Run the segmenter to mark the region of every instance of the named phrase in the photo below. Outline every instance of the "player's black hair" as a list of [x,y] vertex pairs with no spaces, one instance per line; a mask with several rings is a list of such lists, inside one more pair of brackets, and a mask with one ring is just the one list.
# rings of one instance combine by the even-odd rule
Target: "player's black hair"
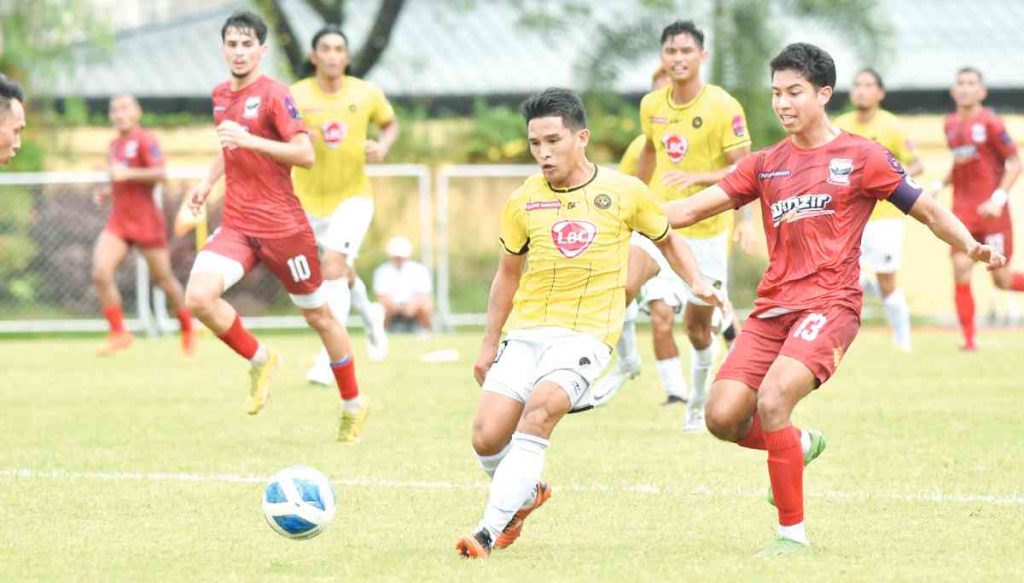
[[574,131],[578,131],[587,128],[587,117],[582,101],[577,95],[568,89],[560,88],[549,88],[540,93],[532,95],[521,104],[519,110],[527,123],[536,118],[549,117],[560,117],[564,125]]
[[11,111],[11,101],[16,100],[24,104],[25,98],[22,90],[19,84],[10,80],[2,74],[0,74],[0,116],[4,116]]
[[976,75],[980,83],[984,83],[983,75],[980,70],[972,66],[962,66],[957,72],[957,76],[967,73],[972,73]]
[[347,48],[349,43],[346,35],[338,25],[332,24],[327,24],[321,28],[313,35],[311,43],[311,48],[315,51],[320,40],[323,37],[330,34],[336,34],[342,37]]
[[227,30],[233,28],[242,33],[254,33],[260,44],[265,44],[268,32],[268,27],[264,20],[259,16],[251,11],[244,10],[240,10],[233,13],[225,22],[222,28],[221,33],[222,41],[225,39]]
[[879,88],[884,91],[885,87],[883,80],[878,71],[871,67],[867,67],[860,70],[857,75],[864,74],[870,74],[874,79]]
[[808,81],[817,89],[824,87],[835,87],[836,79],[836,71],[833,59],[826,51],[814,45],[806,43],[794,43],[787,46],[770,61],[770,69],[772,74],[779,71],[790,70],[797,72]]
[[664,28],[661,34],[661,43],[663,44],[668,40],[680,34],[688,34],[693,38],[702,50],[704,47],[704,33],[696,27],[695,23],[691,20],[682,21],[677,20]]

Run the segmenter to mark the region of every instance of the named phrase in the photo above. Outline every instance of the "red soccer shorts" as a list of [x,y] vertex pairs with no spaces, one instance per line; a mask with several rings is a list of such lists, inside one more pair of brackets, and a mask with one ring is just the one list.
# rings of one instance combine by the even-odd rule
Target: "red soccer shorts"
[[148,249],[153,248],[162,248],[167,246],[167,233],[165,221],[162,215],[154,213],[145,220],[128,220],[112,212],[104,229],[128,244]]
[[857,335],[860,325],[860,315],[848,307],[838,305],[819,309],[809,309],[764,319],[753,317],[746,320],[736,341],[715,378],[740,381],[753,389],[758,389],[769,368],[780,354],[799,361],[809,368],[821,385],[835,373],[841,359]]

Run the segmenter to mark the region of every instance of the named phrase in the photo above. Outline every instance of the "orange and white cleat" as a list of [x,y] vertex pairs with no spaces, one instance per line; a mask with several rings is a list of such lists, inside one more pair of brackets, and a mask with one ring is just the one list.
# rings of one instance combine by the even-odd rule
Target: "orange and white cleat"
[[131,333],[127,332],[122,332],[118,333],[109,333],[104,343],[97,351],[97,356],[109,356],[129,348],[133,342],[133,337]]
[[514,543],[521,534],[525,519],[534,511],[539,508],[551,497],[552,491],[550,484],[546,481],[541,481],[536,484],[536,495],[534,501],[529,507],[521,509],[515,514],[509,523],[498,537],[494,544],[495,548],[502,549],[506,548]]
[[180,336],[181,342],[181,348],[184,355],[189,356],[194,356],[197,350],[198,336],[195,330],[187,332],[182,332]]
[[482,529],[474,534],[461,537],[457,542],[455,547],[461,557],[475,559],[484,559],[488,558],[492,546],[491,537],[486,529]]

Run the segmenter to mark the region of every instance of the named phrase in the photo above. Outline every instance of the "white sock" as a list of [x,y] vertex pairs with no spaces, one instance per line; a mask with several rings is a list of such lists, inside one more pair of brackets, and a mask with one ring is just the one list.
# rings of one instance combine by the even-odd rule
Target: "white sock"
[[707,387],[709,375],[713,362],[713,357],[714,347],[713,343],[706,348],[699,351],[691,346],[691,384],[692,388],[690,396],[689,403],[692,407],[700,407],[706,402]]
[[811,445],[811,441],[810,434],[805,430],[800,430],[800,443],[803,454],[806,455],[810,451]]
[[897,289],[888,296],[884,298],[883,305],[889,322],[893,328],[893,332],[894,344],[902,348],[909,349],[911,345],[910,326],[910,312],[904,293],[902,289]]
[[509,450],[496,469],[492,482],[487,507],[479,527],[488,529],[493,542],[509,523],[515,514],[535,491],[537,483],[541,478],[546,450],[550,444],[547,439],[523,433],[516,432],[512,438]]
[[371,315],[369,311],[371,303],[369,300],[367,288],[362,279],[357,274],[350,289],[351,295],[351,304],[361,316],[367,328],[371,325]]
[[779,525],[777,532],[779,536],[807,545],[809,544],[805,529],[804,523],[801,522],[797,524],[788,526]]
[[343,410],[347,412],[357,412],[363,408],[363,399],[361,394],[352,399],[347,400],[343,399]]
[[499,465],[511,448],[511,441],[502,450],[496,454],[485,456],[477,454],[478,461],[481,467],[490,478],[493,479],[495,472]]
[[268,349],[261,343],[260,343],[256,352],[253,357],[249,360],[252,366],[260,366],[264,364],[268,361],[269,356]]
[[635,329],[635,321],[631,320],[625,320],[620,338],[616,346],[617,351],[621,362],[626,362],[639,364],[640,359],[637,347]]
[[347,280],[343,279],[324,280],[324,286],[327,297],[327,302],[331,312],[334,316],[343,326],[347,324],[351,300],[351,292]]
[[675,396],[681,398],[685,398],[686,390],[679,357],[678,356],[656,361],[656,365],[661,382],[666,392],[670,396]]

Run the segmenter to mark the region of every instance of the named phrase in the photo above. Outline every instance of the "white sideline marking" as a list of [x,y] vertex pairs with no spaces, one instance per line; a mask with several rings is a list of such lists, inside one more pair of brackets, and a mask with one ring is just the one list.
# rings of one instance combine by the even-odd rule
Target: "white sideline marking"
[[[62,479],[66,480],[87,479],[122,481],[126,480],[263,484],[270,478],[235,474],[214,474],[139,472],[115,472],[48,470],[40,470],[29,468],[0,468],[0,477],[9,477],[31,479]],[[807,497],[840,500],[884,500],[889,501],[1009,505],[1024,506],[1024,494],[996,495],[972,494],[948,494],[940,492],[904,493],[886,491],[876,492],[848,492],[827,490],[809,493]],[[671,495],[709,497],[760,497],[764,495],[764,490],[737,489],[729,490],[701,485],[686,487],[651,484],[614,485],[602,484],[578,485],[579,484],[557,485],[559,490],[581,492],[612,492],[654,495],[666,494]],[[486,490],[489,484],[480,482],[420,481],[403,481],[374,478],[332,478],[334,485],[349,487],[370,487],[405,490]]]

